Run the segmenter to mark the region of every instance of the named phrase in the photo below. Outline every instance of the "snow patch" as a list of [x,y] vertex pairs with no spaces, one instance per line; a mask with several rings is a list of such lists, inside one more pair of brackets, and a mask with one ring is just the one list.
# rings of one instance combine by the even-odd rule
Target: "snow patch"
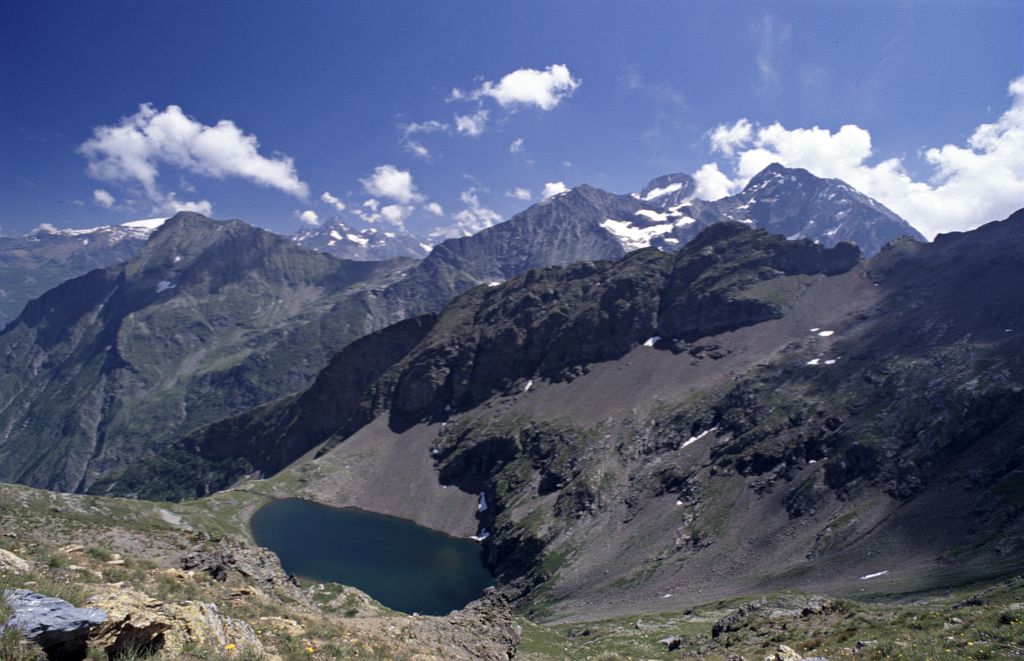
[[132,229],[138,229],[151,231],[155,230],[161,226],[166,222],[167,218],[149,218],[125,222],[120,226]]
[[819,327],[815,327],[815,328],[810,329],[810,332],[815,333],[813,332],[817,332],[821,329]]
[[336,240],[343,240],[343,237],[341,233],[340,233],[336,230],[332,230],[328,233],[330,237]]
[[649,201],[677,191],[682,189],[683,185],[681,182],[676,182],[663,187],[650,190],[642,199]]
[[497,287],[504,283],[501,282],[503,281],[491,281],[487,283],[488,288],[489,287]]
[[600,223],[601,227],[613,235],[624,249],[629,251],[649,247],[652,239],[671,232],[673,228],[673,224],[662,224],[645,227],[638,227],[628,222],[610,219],[606,219]]
[[816,358],[811,360],[806,363],[808,365],[815,365],[815,366],[820,364],[820,358]]
[[351,241],[360,245],[365,246],[369,244],[369,240],[356,234],[350,233],[346,233],[346,237]]
[[656,221],[663,222],[668,220],[668,216],[667,213],[659,212],[652,210],[642,209],[635,212],[635,215],[642,216],[651,220]]
[[165,280],[162,280],[157,284],[156,291],[158,294],[170,289],[174,289],[177,285]]
[[182,257],[179,255],[175,255],[173,259],[173,263],[177,263],[181,261]]
[[525,385],[523,389],[523,392],[527,392],[531,390],[534,384],[534,382],[531,378]]
[[717,427],[713,427],[703,432],[696,436],[692,436],[680,446],[684,448],[692,444],[701,439],[710,433],[717,430]]
[[484,492],[480,492],[478,498],[478,504],[477,511],[482,512],[486,511],[488,507],[486,497]]
[[481,542],[487,539],[491,535],[486,529],[482,529],[478,535],[469,536],[473,541]]
[[643,344],[643,346],[648,347],[654,347],[657,342],[661,340],[661,336],[652,336],[646,340]]
[[823,337],[829,337],[833,335],[835,331],[831,330],[825,330],[818,332],[818,336]]
[[860,580],[866,580],[882,576],[888,574],[889,572],[887,569],[882,571],[868,574],[860,577]]

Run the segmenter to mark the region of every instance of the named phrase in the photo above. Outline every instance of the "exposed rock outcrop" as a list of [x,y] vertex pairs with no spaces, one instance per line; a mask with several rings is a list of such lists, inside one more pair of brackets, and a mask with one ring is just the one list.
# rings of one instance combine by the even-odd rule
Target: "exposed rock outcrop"
[[13,611],[12,616],[0,629],[11,628],[18,630],[27,638],[41,646],[46,652],[49,658],[58,661],[77,661],[85,656],[87,646],[86,639],[97,626],[101,626],[108,618],[103,609],[91,608],[77,608],[67,601],[26,590],[4,590],[3,597]]

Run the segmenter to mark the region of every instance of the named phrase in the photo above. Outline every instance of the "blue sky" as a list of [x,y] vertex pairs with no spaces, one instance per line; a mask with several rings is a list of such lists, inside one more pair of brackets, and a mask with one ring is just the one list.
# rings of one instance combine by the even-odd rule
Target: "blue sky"
[[1024,21],[1021,2],[796,2],[551,2],[210,2],[64,2],[8,0],[0,4],[0,232],[21,234],[42,223],[79,228],[157,215],[181,206],[210,209],[216,218],[237,217],[285,234],[313,221],[339,214],[349,223],[403,224],[414,232],[475,230],[539,200],[546,185],[587,183],[618,192],[636,191],[654,176],[673,171],[698,172],[706,198],[731,192],[768,159],[843,178],[894,208],[927,234],[976,225],[1024,205],[1024,80],[1010,90],[1022,74]]

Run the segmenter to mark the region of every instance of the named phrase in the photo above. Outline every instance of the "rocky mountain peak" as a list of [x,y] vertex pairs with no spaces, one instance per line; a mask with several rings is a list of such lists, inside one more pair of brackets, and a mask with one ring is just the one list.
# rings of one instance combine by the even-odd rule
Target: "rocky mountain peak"
[[369,227],[361,229],[354,228],[339,218],[335,218],[324,222],[320,226],[304,227],[295,232],[291,237],[294,242],[306,248],[330,254],[340,258],[361,261],[372,261],[404,257],[422,259],[430,252],[432,245],[423,238],[394,227]]
[[690,175],[683,173],[671,173],[654,178],[643,188],[639,194],[640,199],[661,209],[677,206],[689,200],[694,194],[696,187],[695,181]]

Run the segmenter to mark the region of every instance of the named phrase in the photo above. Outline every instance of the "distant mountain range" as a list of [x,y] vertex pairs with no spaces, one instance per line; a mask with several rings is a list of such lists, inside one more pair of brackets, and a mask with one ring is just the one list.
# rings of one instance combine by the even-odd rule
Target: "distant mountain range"
[[824,246],[838,245],[845,238],[878,241],[914,231],[882,207],[839,182],[819,179],[805,172],[772,166],[756,177],[740,195],[715,202],[693,201],[693,180],[681,173],[657,178],[637,195],[616,195],[584,184],[534,205],[505,222],[468,237],[443,241],[421,261],[402,257],[383,262],[341,260],[305,247],[350,252],[358,246],[360,259],[411,246],[412,236],[369,230],[355,231],[336,221],[289,239],[234,221],[218,222],[193,214],[178,214],[153,233],[158,224],[54,233],[21,241],[58,245],[96,259],[88,249],[103,237],[131,259],[62,283],[31,302],[0,336],[0,355],[6,356],[0,380],[0,479],[65,490],[79,490],[196,428],[304,388],[337,352],[356,339],[401,320],[440,310],[455,296],[481,284],[495,285],[535,268],[618,259],[635,249],[650,245],[671,252],[681,248],[702,229],[729,217],[751,226],[762,224],[793,237],[803,232]]
[[145,219],[117,225],[78,230],[67,229],[41,228],[23,237],[0,237],[0,328],[16,317],[27,302],[65,281],[94,269],[108,267],[129,259],[139,252],[151,233],[162,223],[164,219]]
[[424,258],[430,251],[432,246],[423,239],[406,232],[372,227],[361,229],[354,229],[340,220],[334,219],[319,226],[302,228],[292,236],[294,241],[305,248],[327,253],[343,259],[358,260],[384,260],[399,257]]

